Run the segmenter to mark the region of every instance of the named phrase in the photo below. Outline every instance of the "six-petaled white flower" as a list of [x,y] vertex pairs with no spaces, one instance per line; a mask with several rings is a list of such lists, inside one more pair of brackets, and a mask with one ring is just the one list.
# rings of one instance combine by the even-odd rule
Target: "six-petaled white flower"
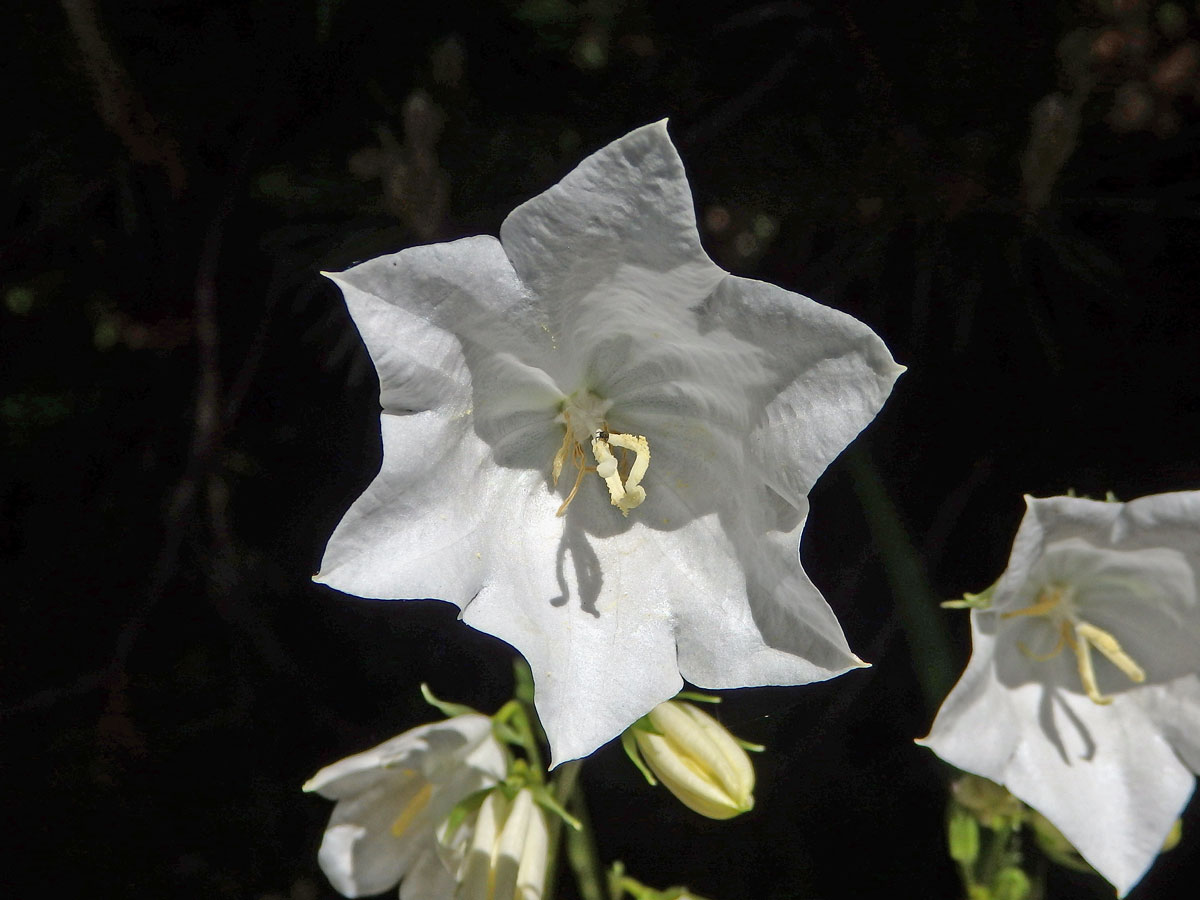
[[1008,568],[993,588],[990,608],[971,611],[973,651],[968,668],[942,706],[925,743],[947,762],[1002,784],[1054,824],[1089,863],[1124,895],[1151,865],[1193,791],[1200,762],[1200,607],[1196,590],[1200,567],[1200,492],[1154,495],[1123,504],[1073,498],[1027,499],[1028,510],[1016,536]]
[[556,763],[588,754],[680,689],[683,678],[709,689],[816,682],[860,665],[827,603],[799,566],[798,543],[808,510],[807,492],[826,467],[876,414],[901,370],[873,331],[853,318],[778,287],[728,274],[709,259],[700,245],[690,191],[680,159],[661,122],[635,130],[587,159],[560,183],[511,212],[496,238],[478,237],[404,250],[329,276],[339,285],[379,373],[382,412],[382,471],[344,517],[329,542],[317,580],[351,594],[375,598],[437,598],[457,604],[465,623],[512,643],[532,665],[538,708]]
[[415,728],[368,750],[325,767],[303,786],[337,802],[318,851],[318,862],[333,886],[343,895],[352,898],[377,894],[400,884],[400,900],[433,900],[454,897],[456,879],[437,853],[437,830],[455,805],[475,791],[497,783],[507,772],[507,753],[492,734],[490,718],[480,715],[465,715]]

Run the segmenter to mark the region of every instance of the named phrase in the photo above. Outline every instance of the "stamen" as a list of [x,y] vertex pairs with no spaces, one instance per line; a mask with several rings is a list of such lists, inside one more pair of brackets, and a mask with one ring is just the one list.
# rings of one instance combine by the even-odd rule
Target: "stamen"
[[553,460],[552,469],[552,483],[556,489],[567,455],[578,445],[574,442],[568,415],[564,412],[566,426],[563,441]]
[[1039,662],[1044,662],[1057,657],[1068,643],[1071,627],[1069,621],[1063,620],[1060,626],[1060,633],[1058,641],[1052,649],[1047,654],[1038,654],[1034,653],[1022,642],[1018,642],[1018,646],[1022,653],[1032,660]]
[[1134,683],[1144,683],[1146,676],[1144,669],[1133,660],[1121,647],[1119,643],[1111,633],[1085,622],[1081,622],[1076,625],[1076,632],[1082,640],[1096,647],[1105,657],[1125,674]]
[[579,464],[576,479],[571,490],[566,498],[556,512],[556,517],[560,517],[564,516],[569,506],[575,497],[582,482],[585,472],[590,468]]
[[391,826],[391,833],[398,837],[402,836],[412,824],[414,820],[426,807],[431,797],[433,788],[431,782],[426,782],[413,798],[409,801]]
[[1031,616],[1044,615],[1055,609],[1061,602],[1066,592],[1062,587],[1051,587],[1043,590],[1036,601],[1029,606],[1021,609],[1000,614],[1002,619],[1006,619],[1021,616]]
[[1113,697],[1100,694],[1097,683],[1090,650],[1091,643],[1081,634],[1079,641],[1071,641],[1072,649],[1076,652],[1078,672],[1087,696],[1095,703],[1099,705],[1107,705],[1112,703]]

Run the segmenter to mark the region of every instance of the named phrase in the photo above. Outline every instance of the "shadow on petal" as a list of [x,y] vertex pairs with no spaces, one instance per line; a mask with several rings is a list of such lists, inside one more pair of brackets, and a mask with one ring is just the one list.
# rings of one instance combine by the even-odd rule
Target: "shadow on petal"
[[[1059,693],[1060,688],[1052,685],[1044,685],[1040,697],[1038,711],[1038,721],[1044,735],[1053,745],[1066,765],[1071,765],[1074,759],[1089,761],[1094,757],[1096,750],[1096,743],[1085,723]],[[1055,714],[1056,705],[1062,712],[1078,740],[1068,742],[1060,731]]]
[[566,575],[566,558],[569,553],[575,576],[575,583],[578,587],[581,610],[596,618],[600,615],[596,605],[603,583],[602,569],[598,557],[592,548],[584,531],[575,520],[569,520],[564,528],[556,555],[556,577],[562,594],[549,600],[552,606],[561,607],[569,602],[571,591]]

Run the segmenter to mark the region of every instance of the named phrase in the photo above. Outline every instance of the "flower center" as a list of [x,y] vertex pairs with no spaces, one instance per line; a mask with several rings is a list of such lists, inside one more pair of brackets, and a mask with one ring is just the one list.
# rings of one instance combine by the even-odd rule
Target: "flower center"
[[[640,483],[648,468],[651,457],[646,437],[609,431],[604,417],[612,404],[585,390],[568,397],[555,421],[564,425],[563,441],[552,462],[552,482],[556,488],[564,466],[569,461],[578,469],[574,485],[555,515],[563,516],[576,495],[586,472],[596,472],[604,481],[609,491],[611,503],[625,516],[645,500],[646,492]],[[590,445],[595,465],[589,464],[584,444]],[[613,447],[621,451],[620,461],[613,453]]]
[[1055,657],[1067,646],[1076,656],[1079,675],[1087,696],[1095,703],[1102,705],[1111,703],[1113,698],[1099,692],[1091,652],[1093,646],[1133,682],[1139,684],[1145,681],[1146,675],[1142,667],[1125,652],[1111,633],[1082,619],[1073,598],[1074,590],[1064,585],[1051,585],[1044,588],[1029,607],[1001,614],[1001,619],[1007,619],[1022,616],[1045,616],[1059,633],[1057,644],[1046,654],[1036,654],[1020,643],[1020,649],[1028,656],[1038,661],[1045,661]]

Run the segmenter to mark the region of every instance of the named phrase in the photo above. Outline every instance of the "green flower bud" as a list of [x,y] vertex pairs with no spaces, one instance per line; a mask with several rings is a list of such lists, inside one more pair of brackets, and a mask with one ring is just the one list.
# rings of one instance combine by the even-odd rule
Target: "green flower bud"
[[957,808],[951,813],[948,824],[948,845],[951,858],[964,865],[972,865],[978,857],[980,846],[979,823],[969,812],[961,808]]

